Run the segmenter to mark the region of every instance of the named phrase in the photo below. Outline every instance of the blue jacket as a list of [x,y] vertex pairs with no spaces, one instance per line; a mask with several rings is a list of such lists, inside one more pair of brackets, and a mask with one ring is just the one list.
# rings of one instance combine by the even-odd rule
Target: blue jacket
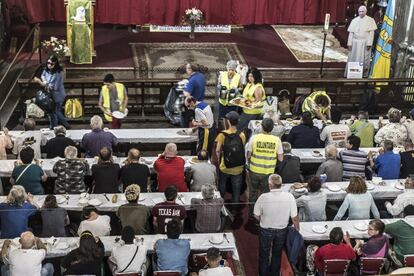
[[287,254],[289,261],[292,265],[296,265],[299,255],[304,245],[304,240],[302,236],[294,227],[290,226],[289,225],[286,240],[286,248]]

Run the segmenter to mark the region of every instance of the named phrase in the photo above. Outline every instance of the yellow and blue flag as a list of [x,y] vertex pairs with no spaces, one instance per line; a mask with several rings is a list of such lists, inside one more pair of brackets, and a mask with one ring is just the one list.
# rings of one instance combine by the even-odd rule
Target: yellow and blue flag
[[381,29],[376,46],[375,51],[374,57],[370,73],[370,78],[374,79],[377,78],[389,78],[390,74],[392,45],[391,43],[392,39],[395,1],[393,0],[388,0],[387,8],[384,17]]

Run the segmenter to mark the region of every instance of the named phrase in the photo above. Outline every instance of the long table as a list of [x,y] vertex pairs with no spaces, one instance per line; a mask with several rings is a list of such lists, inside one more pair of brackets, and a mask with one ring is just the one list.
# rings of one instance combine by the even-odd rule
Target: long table
[[[186,135],[178,134],[177,132],[184,129],[180,128],[155,128],[153,129],[105,129],[105,130],[113,133],[117,138],[120,143],[188,143],[192,143],[198,141],[197,135]],[[79,130],[67,130],[66,136],[79,143],[84,135],[92,131],[89,129],[81,129]],[[55,136],[53,131],[48,129],[42,129],[38,131],[40,131],[47,139],[51,139]],[[12,140],[23,131],[9,131],[10,135]]]
[[[361,223],[368,225],[370,220],[347,220],[343,221],[331,221],[309,222],[300,222],[300,232],[304,239],[310,241],[325,241],[329,240],[329,234],[331,230],[335,227],[341,227],[344,232],[348,232],[351,238],[364,239],[368,238],[367,231],[361,231],[356,228],[355,225]],[[317,233],[311,228],[315,226],[320,226],[326,228],[326,232],[321,234],[322,233]],[[386,224],[392,223],[397,221],[401,219],[381,219]],[[404,219],[407,223],[414,227],[414,219]]]
[[[39,164],[47,175],[51,177],[56,177],[56,175],[53,171],[53,167],[56,162],[62,158],[57,157],[52,159],[43,159],[39,160]],[[13,160],[0,160],[0,177],[10,177],[12,173],[13,169],[15,165],[14,165],[17,160]],[[142,164],[146,164],[149,168],[151,173],[155,173],[153,165],[157,157],[144,157],[140,159]],[[185,161],[185,168],[189,168],[191,165],[191,159],[195,156],[181,156]],[[92,165],[97,163],[97,160],[93,158],[85,158],[89,165],[89,170],[88,175],[92,174],[91,173],[91,169]],[[124,157],[114,157],[114,162],[118,163],[122,167],[126,158]]]
[[[399,180],[384,180],[385,185],[381,185],[373,184],[372,181],[367,181],[367,184],[372,185],[373,189],[368,191],[372,194],[373,198],[378,200],[393,199],[405,191],[397,188],[396,189],[396,184],[404,183],[404,179]],[[343,182],[328,182],[324,183],[324,187],[320,189],[325,192],[327,196],[328,201],[343,201],[347,193],[345,190],[349,184],[348,180]],[[332,191],[325,187],[329,187],[331,185],[336,185],[342,188],[337,192]],[[292,185],[293,184],[282,184],[282,191],[289,191]]]
[[[113,203],[112,200],[112,196],[115,194],[89,194],[89,201],[98,199],[101,203],[95,207],[101,211],[108,211],[112,212],[117,210],[120,206],[127,203],[126,199],[124,194],[119,193],[115,195],[119,196],[118,197],[117,202]],[[78,201],[82,198],[80,194],[68,194],[66,195],[56,195],[59,206],[67,210],[72,211],[82,211],[83,207],[89,203],[82,204]],[[139,203],[146,206],[151,207],[158,203],[166,201],[164,193],[155,192],[153,193],[141,193],[139,199]],[[189,209],[191,205],[191,198],[202,198],[201,192],[184,192],[178,194],[178,199],[177,197],[176,203],[184,206]],[[35,201],[41,207],[47,195],[37,195],[33,197]],[[7,196],[0,196],[0,202],[5,202]],[[217,198],[221,196],[218,191],[216,191],[214,196]],[[62,203],[59,203],[59,200],[62,200]],[[226,214],[224,210],[222,211]]]
[[[234,236],[233,233],[225,233],[228,241],[224,238],[223,233],[204,233],[202,234],[183,234],[179,237],[182,239],[190,239],[190,249],[196,251],[205,251],[209,248],[214,246],[223,251],[231,251],[234,260],[239,260],[239,257]],[[41,240],[47,244],[47,258],[62,257],[67,255],[72,250],[79,246],[79,237],[67,237],[63,238],[57,238],[57,241],[52,246],[53,238],[49,239],[45,238]],[[166,239],[166,235],[157,234],[155,235],[148,235],[136,236],[136,242],[138,245],[142,245],[146,248],[148,253],[153,252],[155,242],[160,239]],[[104,245],[105,249],[105,255],[109,256],[113,248],[120,243],[116,241],[121,236],[107,236],[100,238]],[[222,244],[213,244],[209,241],[213,239],[213,235],[223,239]],[[18,238],[12,240],[12,246],[16,248],[18,245]],[[0,240],[1,247],[5,240]]]

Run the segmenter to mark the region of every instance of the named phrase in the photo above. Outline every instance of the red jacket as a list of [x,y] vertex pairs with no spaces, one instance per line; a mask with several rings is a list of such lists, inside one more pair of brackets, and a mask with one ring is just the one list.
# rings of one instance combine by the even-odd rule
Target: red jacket
[[185,180],[184,171],[184,167],[185,161],[180,157],[166,158],[161,154],[158,159],[154,163],[154,168],[157,172],[158,184],[157,188],[158,192],[163,192],[170,185],[176,185],[178,192],[187,192],[188,190]]
[[314,263],[315,261],[315,266],[318,272],[323,272],[325,264],[324,263],[325,260],[339,259],[354,260],[355,260],[356,256],[356,255],[352,247],[345,243],[340,243],[342,244],[337,245],[330,243],[321,247],[316,251],[315,256]]

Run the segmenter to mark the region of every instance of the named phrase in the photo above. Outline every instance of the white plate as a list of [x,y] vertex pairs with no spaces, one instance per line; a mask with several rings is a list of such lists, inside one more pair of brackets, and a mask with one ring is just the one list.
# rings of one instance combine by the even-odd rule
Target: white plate
[[316,225],[312,226],[312,231],[319,234],[323,234],[327,232],[327,228],[321,225]]
[[59,243],[55,244],[55,249],[62,250],[64,250],[68,248],[70,246],[65,242],[57,242]]
[[220,241],[212,241],[212,237],[211,239],[210,237],[209,242],[214,245],[219,245],[223,243],[224,241],[224,239],[223,239]]
[[367,186],[367,190],[374,190],[375,189],[375,185],[371,184],[368,183]]
[[367,224],[363,222],[358,222],[360,223],[356,223],[353,225],[355,229],[356,229],[360,231],[367,231],[368,227],[368,225]]
[[403,190],[405,189],[405,186],[400,183],[396,183],[394,186],[396,189]]
[[81,193],[80,196],[82,198],[89,198],[89,193],[83,192],[85,193]]
[[78,202],[78,203],[82,205],[86,205],[88,203],[88,199],[86,198],[80,198]]
[[124,113],[119,111],[116,111],[112,112],[112,116],[118,119],[122,119],[126,117],[128,113],[128,112],[127,108]]
[[89,204],[94,206],[98,206],[102,204],[102,202],[98,199],[94,198],[96,199],[92,199],[88,201]]
[[60,204],[65,203],[66,202],[66,198],[63,196],[57,196],[56,199],[57,203]]
[[308,190],[304,187],[297,189],[295,189],[295,192],[300,193],[304,193]]
[[335,184],[330,184],[332,185],[327,185],[327,189],[333,192],[337,192],[341,191],[341,187]]

